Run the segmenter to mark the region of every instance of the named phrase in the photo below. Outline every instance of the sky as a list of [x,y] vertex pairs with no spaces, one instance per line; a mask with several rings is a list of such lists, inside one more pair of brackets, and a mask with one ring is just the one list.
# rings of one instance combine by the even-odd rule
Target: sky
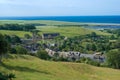
[[0,0],[0,16],[86,16],[103,15],[120,15],[120,0]]

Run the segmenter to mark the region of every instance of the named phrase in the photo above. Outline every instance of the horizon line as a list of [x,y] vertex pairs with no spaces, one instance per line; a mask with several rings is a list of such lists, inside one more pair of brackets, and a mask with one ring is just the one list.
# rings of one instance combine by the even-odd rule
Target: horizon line
[[80,17],[84,16],[82,17],[87,16],[120,16],[120,15],[57,15],[53,16],[55,15],[49,15],[47,16],[43,15],[45,16],[39,15],[35,16],[37,15],[32,15],[30,16],[0,16],[1,17],[69,17],[74,16],[72,17],[82,16]]

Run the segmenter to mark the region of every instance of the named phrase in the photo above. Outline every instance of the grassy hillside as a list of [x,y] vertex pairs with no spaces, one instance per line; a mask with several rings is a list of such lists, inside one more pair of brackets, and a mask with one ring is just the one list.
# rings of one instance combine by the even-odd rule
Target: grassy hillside
[[59,33],[64,36],[70,37],[77,36],[81,35],[90,34],[93,32],[95,32],[100,35],[111,35],[107,33],[106,33],[96,30],[89,29],[78,27],[38,27],[40,26],[36,27],[42,32],[39,33],[50,33],[54,32]]
[[18,31],[6,30],[0,30],[0,33],[3,34],[12,35],[16,35],[20,37],[24,37],[24,34],[30,34],[31,36],[31,33],[30,32],[22,31]]
[[28,55],[20,56],[13,55],[8,59],[4,59],[2,64],[0,64],[0,71],[3,71],[12,72],[16,74],[16,79],[14,80],[119,80],[120,78],[120,71],[118,70],[111,69],[107,68],[102,68],[91,66],[86,64],[78,63],[80,64],[76,63],[59,62],[46,61],[42,60],[41,60],[35,57],[29,56]]
[[[89,34],[92,32],[95,32],[100,35],[111,35],[109,33],[105,33],[100,31],[87,29],[86,28],[76,27],[51,27],[53,26],[49,27],[45,27],[47,26],[41,27],[38,26],[37,29],[40,30],[39,34],[48,33],[59,33],[64,36],[70,37],[82,35]],[[24,37],[24,34],[30,34],[31,36],[31,33],[30,32],[22,31],[18,31],[4,30],[0,30],[0,33],[10,35],[16,35],[20,37]]]

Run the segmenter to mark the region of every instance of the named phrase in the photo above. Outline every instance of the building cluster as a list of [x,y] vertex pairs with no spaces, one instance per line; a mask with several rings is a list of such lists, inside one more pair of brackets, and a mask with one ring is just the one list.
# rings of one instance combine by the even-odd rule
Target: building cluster
[[73,51],[65,52],[56,52],[52,50],[48,49],[45,49],[49,56],[54,57],[55,54],[58,54],[59,57],[67,58],[69,60],[79,60],[81,58],[89,58],[95,61],[102,62],[106,61],[105,60],[105,55],[100,52],[97,52],[93,54],[87,54]]
[[33,32],[32,38],[28,39],[21,39],[22,43],[24,48],[27,49],[28,52],[31,53],[37,53],[37,52],[39,49],[39,44],[37,42],[41,40],[49,39],[53,39],[58,36],[60,36],[60,34],[58,33],[46,33],[42,34],[42,37],[37,35],[34,33]]
[[[45,48],[47,49],[45,49],[49,56],[53,57],[54,55],[58,54],[59,57],[67,58],[69,60],[78,60],[83,57],[85,58],[89,58],[96,61],[100,62],[104,62],[105,60],[105,56],[101,53],[100,52],[92,54],[86,54],[78,52],[73,51],[65,52],[58,52],[51,50],[46,47]],[[24,44],[24,48],[26,48],[29,52],[30,53],[37,53],[37,52],[39,49],[39,43],[38,45],[37,41],[48,39],[53,39],[58,36],[60,36],[60,34],[58,33],[45,33],[41,35],[43,36],[41,37],[39,37],[34,34],[33,33],[33,37],[30,39],[22,39],[22,43]]]

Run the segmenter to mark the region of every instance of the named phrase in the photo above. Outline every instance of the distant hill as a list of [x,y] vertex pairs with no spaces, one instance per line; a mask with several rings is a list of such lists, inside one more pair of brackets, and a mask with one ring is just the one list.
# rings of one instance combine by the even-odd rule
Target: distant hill
[[79,63],[60,62],[45,61],[32,56],[26,55],[9,55],[11,56],[7,59],[4,59],[2,65],[0,62],[0,71],[9,72],[15,73],[16,77],[16,79],[14,80],[119,80],[120,78],[120,71],[118,70],[111,69],[107,68],[96,67],[85,64]]

